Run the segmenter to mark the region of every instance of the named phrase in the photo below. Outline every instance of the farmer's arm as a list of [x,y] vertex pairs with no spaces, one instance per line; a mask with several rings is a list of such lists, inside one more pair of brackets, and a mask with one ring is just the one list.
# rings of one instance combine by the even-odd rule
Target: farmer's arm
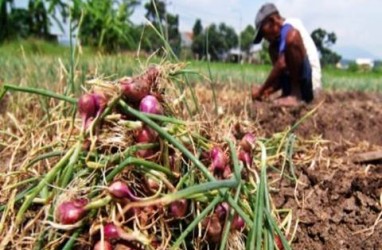
[[252,91],[252,99],[258,99],[264,95],[268,95],[280,89],[279,79],[283,71],[287,69],[290,73],[292,87],[292,91],[295,95],[299,94],[300,85],[299,80],[299,76],[301,68],[304,58],[306,54],[304,45],[299,31],[291,27],[287,32],[284,40],[285,44],[279,48],[277,45],[270,46],[269,52],[272,60],[273,66],[272,70],[264,84],[257,90]]
[[304,58],[306,57],[306,52],[301,35],[299,31],[295,29],[291,29],[287,34],[286,38],[286,42],[287,48],[285,51],[285,60],[288,71],[290,75],[291,87],[292,95],[293,95],[299,98],[301,97],[301,80],[300,82],[302,66],[304,62]]
[[283,48],[275,47],[270,48],[270,53],[273,65],[273,68],[264,85],[268,84],[271,87],[265,88],[264,94],[270,94],[280,89],[279,79],[282,73],[286,70],[289,72],[291,80],[292,90],[293,93],[299,92],[300,86],[299,78],[300,74],[301,67],[306,53],[302,38],[298,30],[292,28],[286,33],[285,40],[285,45]]
[[257,90],[253,91],[252,95],[253,99],[258,99],[260,98],[264,95],[268,95],[276,91],[280,88],[279,83],[279,79],[282,73],[286,68],[286,63],[284,53],[279,54],[278,48],[277,44],[271,44],[269,48],[269,52],[272,62],[273,66],[271,71],[263,85]]

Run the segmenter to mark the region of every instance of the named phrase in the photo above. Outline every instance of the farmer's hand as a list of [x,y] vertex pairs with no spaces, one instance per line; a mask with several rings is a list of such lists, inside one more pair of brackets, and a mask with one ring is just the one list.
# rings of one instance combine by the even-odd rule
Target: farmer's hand
[[261,101],[262,99],[262,94],[260,90],[260,87],[256,86],[252,86],[252,91],[251,96],[252,94],[252,100],[255,101]]
[[268,87],[270,88],[265,89],[263,95],[262,94],[263,98],[264,98],[266,99],[270,97],[274,91],[273,87]]

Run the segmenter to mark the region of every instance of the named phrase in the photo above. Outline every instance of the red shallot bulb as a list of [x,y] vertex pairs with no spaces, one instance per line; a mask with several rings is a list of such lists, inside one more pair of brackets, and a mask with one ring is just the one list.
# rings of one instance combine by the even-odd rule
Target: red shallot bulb
[[219,218],[220,220],[224,220],[226,217],[229,211],[230,206],[229,205],[227,202],[221,202],[223,203],[218,204],[216,208],[215,207],[215,212]]
[[121,84],[121,89],[124,97],[128,100],[134,102],[138,102],[140,101],[146,96],[150,93],[150,83],[145,80],[136,78],[135,79],[131,79],[131,80]]
[[136,131],[134,135],[135,141],[138,143],[151,143],[156,141],[157,137],[157,133],[153,130],[146,126]]
[[252,148],[253,148],[256,141],[256,137],[251,133],[246,133],[242,139],[241,138],[240,144],[241,148],[245,151],[247,152],[251,152]]
[[139,108],[140,111],[145,113],[156,114],[160,115],[163,114],[163,109],[157,98],[151,95],[147,95],[141,100]]
[[120,238],[120,236],[118,232],[118,230],[114,223],[107,223],[106,225],[105,223],[103,230],[105,239],[109,240],[110,239],[116,239]]
[[58,219],[61,224],[72,224],[76,223],[82,219],[85,214],[85,207],[87,203],[88,202],[84,199],[75,199],[77,200],[62,202],[58,207]]
[[221,148],[217,147],[215,147],[211,150],[210,154],[211,160],[211,168],[214,170],[220,171],[224,171],[228,161],[226,156]]
[[245,221],[237,214],[235,214],[235,215],[232,222],[231,227],[233,229],[240,231],[245,227]]
[[174,218],[179,219],[185,216],[186,215],[188,206],[187,201],[186,199],[181,199],[176,201],[175,201],[170,204],[170,211]]
[[240,150],[238,155],[238,159],[244,163],[244,165],[248,166],[249,168],[252,164],[252,160],[249,152],[242,150]]
[[210,223],[207,229],[207,233],[209,237],[209,239],[213,242],[217,242],[219,241],[221,237],[222,227],[221,223],[218,217],[214,215],[212,215],[212,216],[210,219]]
[[126,198],[127,198],[133,201],[137,200],[137,198],[132,192],[132,191],[125,182],[121,181],[117,180],[119,181],[114,181],[108,188],[108,190],[113,197],[121,199]]
[[87,123],[90,119],[95,117],[97,113],[97,106],[96,101],[94,95],[86,93],[79,98],[78,103],[78,111],[82,120],[82,126],[86,128]]

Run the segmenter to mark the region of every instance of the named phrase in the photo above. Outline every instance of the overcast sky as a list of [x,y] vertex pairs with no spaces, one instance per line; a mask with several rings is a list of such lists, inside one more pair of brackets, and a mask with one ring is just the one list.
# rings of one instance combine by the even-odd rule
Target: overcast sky
[[[309,32],[319,27],[321,27],[328,31],[334,31],[337,35],[337,44],[333,49],[339,52],[348,58],[361,57],[371,57],[382,58],[382,34],[380,25],[382,22],[382,0],[321,0],[317,1],[311,0],[273,0],[283,17],[296,17],[302,20]],[[246,25],[253,24],[256,13],[260,6],[264,3],[270,1],[240,0],[167,0],[168,6],[168,11],[180,15],[180,31],[191,31],[196,18],[200,18],[204,26],[213,23],[224,22],[233,27],[238,31],[244,29]],[[135,10],[133,21],[137,23],[144,22],[144,16],[145,10],[141,7]]]

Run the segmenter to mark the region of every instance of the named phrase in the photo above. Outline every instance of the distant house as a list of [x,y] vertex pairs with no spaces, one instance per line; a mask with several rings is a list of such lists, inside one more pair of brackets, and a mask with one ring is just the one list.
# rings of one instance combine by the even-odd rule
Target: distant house
[[365,58],[357,58],[355,61],[356,65],[362,69],[373,69],[374,67],[374,61],[373,59]]
[[260,56],[262,48],[261,45],[252,45],[248,53],[246,53],[245,60],[247,63],[256,64],[260,64],[262,63],[261,56]]
[[231,48],[229,51],[222,56],[222,60],[226,62],[236,62],[234,63],[242,62],[245,56],[245,52],[242,51],[238,48]]
[[377,62],[372,59],[366,58],[358,58],[354,60],[341,59],[341,61],[336,64],[336,67],[340,69],[344,69],[345,70],[351,68],[354,70],[368,71],[374,69],[372,68],[376,67]]
[[261,46],[252,46],[250,50],[248,51],[241,50],[238,48],[232,48],[227,52],[223,54],[220,56],[220,60],[227,62],[242,63],[259,64],[263,63],[260,55],[262,50]]
[[228,52],[223,55],[221,59],[226,62],[245,63],[258,64],[262,63],[261,60],[260,54],[261,50],[261,47],[257,46],[252,46],[250,50],[248,51],[241,50],[238,48],[231,48]]
[[181,32],[181,46],[184,48],[190,48],[192,44],[193,38],[193,33],[191,32]]

